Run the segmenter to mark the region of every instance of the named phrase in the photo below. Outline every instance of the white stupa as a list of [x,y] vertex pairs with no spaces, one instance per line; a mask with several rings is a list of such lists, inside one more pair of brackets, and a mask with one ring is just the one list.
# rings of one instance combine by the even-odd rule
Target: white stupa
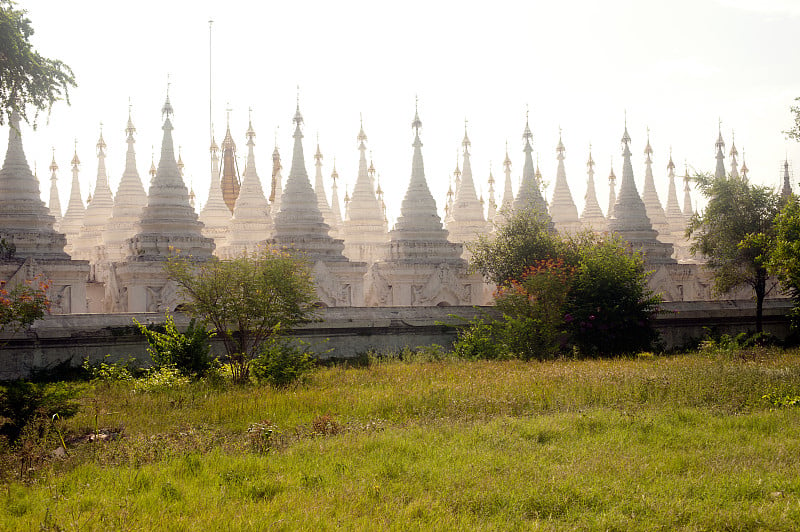
[[595,163],[592,157],[590,145],[589,152],[589,157],[586,164],[587,168],[587,187],[583,212],[581,214],[580,221],[583,227],[600,233],[606,229],[606,219],[604,215],[597,199],[594,178],[594,171]]
[[561,138],[561,134],[559,134],[559,141],[556,150],[558,160],[555,185],[549,211],[555,227],[560,233],[569,233],[573,234],[579,231],[581,227],[577,209],[571,194],[567,180],[564,164],[565,152],[565,148]]
[[359,157],[358,173],[353,191],[350,196],[345,218],[342,223],[342,229],[341,234],[344,240],[344,254],[352,260],[362,261],[371,264],[385,255],[385,246],[388,241],[388,229],[385,215],[375,191],[366,159],[366,143],[368,139],[364,131],[363,120],[356,139],[358,143]]
[[258,243],[270,238],[273,226],[268,204],[262,188],[261,182],[256,170],[254,151],[254,144],[255,132],[250,120],[246,134],[247,139],[248,154],[238,198],[236,202],[225,245],[217,253],[222,259],[235,257],[256,249]]

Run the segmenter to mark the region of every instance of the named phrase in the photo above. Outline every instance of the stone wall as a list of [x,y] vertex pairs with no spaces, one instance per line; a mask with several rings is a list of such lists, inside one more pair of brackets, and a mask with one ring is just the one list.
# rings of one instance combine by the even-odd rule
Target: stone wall
[[[11,379],[28,375],[32,369],[51,368],[66,361],[79,366],[87,356],[93,362],[109,355],[112,360],[126,360],[131,356],[142,362],[149,360],[144,337],[139,334],[133,322],[134,318],[145,324],[163,322],[163,313],[142,313],[138,314],[81,314],[49,316],[35,323],[30,330],[1,340],[4,344],[0,350],[0,379]],[[372,351],[380,353],[433,344],[449,346],[455,338],[455,330],[448,326],[464,323],[457,316],[468,319],[481,312],[495,312],[492,307],[390,307],[376,308],[340,307],[321,309],[319,321],[303,326],[296,331],[296,335],[309,343],[322,358],[347,359]],[[717,301],[713,302],[678,302],[665,304],[665,310],[656,321],[666,349],[677,347],[702,337],[709,332],[734,334],[754,328],[754,301]],[[792,306],[788,300],[769,300],[765,305],[764,319],[765,330],[783,338],[788,334],[787,310]],[[188,324],[188,317],[178,314],[175,318],[179,328]],[[221,343],[215,341],[214,352],[222,353]]]

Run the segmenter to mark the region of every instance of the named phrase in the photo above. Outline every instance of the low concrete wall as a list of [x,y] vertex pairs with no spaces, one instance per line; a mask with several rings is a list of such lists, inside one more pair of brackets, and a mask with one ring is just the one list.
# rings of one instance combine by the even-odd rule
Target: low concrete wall
[[[342,307],[322,309],[320,316],[321,320],[298,328],[295,335],[311,344],[312,349],[323,358],[351,359],[369,351],[387,352],[433,344],[449,347],[455,337],[455,329],[449,325],[460,325],[464,321],[453,316],[469,319],[479,313],[496,312],[492,307],[398,307],[370,308]],[[27,376],[32,369],[51,368],[66,361],[78,366],[87,357],[92,361],[102,360],[108,354],[112,360],[126,360],[131,356],[144,363],[149,360],[144,338],[134,325],[133,318],[144,324],[163,323],[163,314],[143,313],[139,314],[84,314],[49,316],[35,323],[29,330],[1,340],[5,343],[0,351],[0,379],[11,379]],[[713,302],[678,302],[664,304],[665,311],[657,317],[656,324],[666,348],[681,346],[709,334],[731,334],[754,329],[755,308],[752,301],[717,301]],[[789,330],[786,314],[792,303],[786,300],[771,300],[766,303],[764,318],[765,330],[784,338]],[[175,318],[178,327],[186,327],[189,319],[178,313]],[[221,342],[215,340],[213,348],[216,353],[223,353]]]

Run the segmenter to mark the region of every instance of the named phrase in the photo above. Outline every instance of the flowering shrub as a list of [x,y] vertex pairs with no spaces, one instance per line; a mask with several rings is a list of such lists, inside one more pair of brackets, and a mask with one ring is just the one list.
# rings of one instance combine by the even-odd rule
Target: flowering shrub
[[[641,254],[633,252],[616,236],[597,236],[587,233],[564,238],[552,233],[545,233],[543,224],[529,235],[516,235],[516,241],[506,240],[502,242],[509,253],[499,255],[495,262],[502,262],[507,257],[524,258],[528,265],[523,269],[513,268],[522,273],[511,278],[497,277],[500,286],[495,294],[496,307],[503,313],[502,319],[487,322],[482,318],[471,321],[469,328],[461,330],[454,346],[456,353],[473,358],[493,358],[514,357],[526,359],[554,357],[561,353],[588,357],[620,355],[650,349],[657,336],[652,324],[652,318],[662,300],[647,288],[647,274]],[[505,266],[492,264],[487,265],[488,271],[497,273],[511,271]],[[486,249],[496,249],[497,243],[488,243]],[[539,258],[532,256],[530,249],[540,253]]]
[[0,281],[0,330],[4,330],[8,327],[15,332],[31,324],[36,320],[41,319],[50,308],[50,303],[47,297],[48,283],[37,278],[28,280],[9,289],[4,281]]

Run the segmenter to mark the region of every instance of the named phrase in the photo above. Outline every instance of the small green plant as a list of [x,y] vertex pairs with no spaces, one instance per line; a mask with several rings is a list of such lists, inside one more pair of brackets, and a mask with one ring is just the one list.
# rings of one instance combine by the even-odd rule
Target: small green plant
[[141,333],[146,336],[149,345],[148,350],[155,368],[174,367],[183,375],[202,375],[211,365],[209,339],[215,335],[203,327],[196,324],[195,319],[191,320],[185,333],[178,332],[173,316],[167,312],[163,332],[144,325],[133,319]]
[[165,366],[158,368],[153,368],[147,372],[145,376],[135,381],[133,387],[134,392],[139,393],[145,393],[159,391],[181,387],[189,383],[190,379],[182,374],[177,368],[170,366]]
[[252,361],[252,372],[256,379],[270,384],[276,387],[283,388],[298,382],[302,382],[315,367],[315,359],[306,350],[307,344],[303,342],[295,342],[276,334],[264,342],[260,355]]
[[252,449],[257,453],[264,454],[274,449],[275,439],[278,434],[277,427],[268,421],[261,421],[250,425],[247,430],[248,438]]
[[110,355],[106,355],[102,361],[96,364],[91,364],[87,358],[85,358],[82,367],[88,374],[93,382],[98,383],[109,384],[115,382],[119,382],[132,381],[134,377],[132,369],[134,365],[134,358],[129,359],[124,365],[121,361],[113,362],[108,362]]
[[770,393],[763,395],[762,398],[775,407],[787,407],[800,406],[800,395],[780,394],[776,392],[770,392]]

